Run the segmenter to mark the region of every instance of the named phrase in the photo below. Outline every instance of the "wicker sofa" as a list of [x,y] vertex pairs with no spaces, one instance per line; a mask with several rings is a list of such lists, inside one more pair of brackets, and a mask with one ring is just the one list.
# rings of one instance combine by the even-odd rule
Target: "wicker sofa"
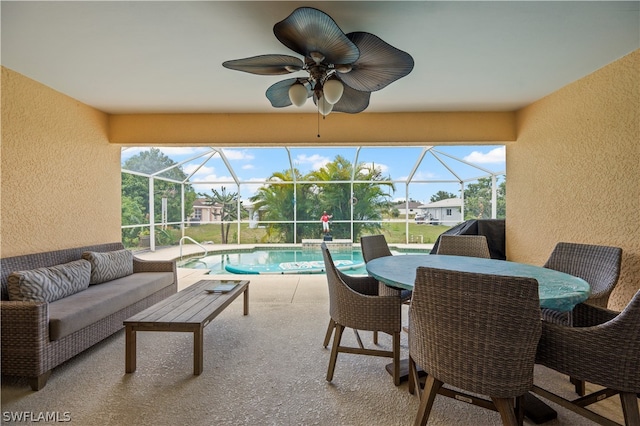
[[[1,375],[27,377],[32,390],[40,390],[45,386],[53,368],[123,328],[123,320],[177,292],[177,278],[175,261],[145,261],[135,257],[125,250],[121,242],[96,245],[32,254],[0,259],[1,273],[1,299],[0,303],[1,325]],[[53,301],[32,301],[16,300],[16,282],[31,273],[37,274],[79,263],[84,269],[81,278],[69,272],[63,277],[64,287],[75,285],[72,281],[83,281],[84,288]],[[101,260],[113,253],[119,253],[127,256],[132,264],[126,275],[94,285],[86,284],[87,255],[94,255]],[[96,265],[91,261],[90,268],[92,275]],[[24,271],[23,275],[15,271]]]

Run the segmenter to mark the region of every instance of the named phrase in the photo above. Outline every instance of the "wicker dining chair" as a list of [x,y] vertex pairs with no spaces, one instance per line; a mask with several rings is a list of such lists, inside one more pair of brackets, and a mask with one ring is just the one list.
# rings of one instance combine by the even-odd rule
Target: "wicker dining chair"
[[[414,425],[426,425],[436,396],[440,394],[499,412],[503,423],[509,425],[522,424],[524,416],[523,397],[532,387],[536,349],[541,331],[540,310],[537,281],[532,278],[501,276],[418,267],[410,311],[409,346],[409,391],[420,389],[417,372],[418,365],[428,373]],[[489,396],[490,399],[476,395]]]
[[[380,283],[376,280],[368,277],[365,279],[358,277],[344,275],[345,281],[351,282],[354,287],[355,285],[360,293],[373,296],[384,295],[396,295],[393,289],[386,290],[387,287]],[[331,318],[325,335],[323,346],[326,348],[329,344],[332,335],[335,329],[335,323]],[[360,348],[364,348],[362,341],[357,329],[353,329],[355,335]],[[377,331],[373,331],[373,343],[378,345],[378,335]],[[387,251],[391,256],[391,253],[386,245],[386,242],[384,242]]]
[[[322,242],[321,247],[324,260],[329,292],[330,312],[331,320],[335,327],[333,342],[326,380],[332,381],[338,354],[343,353],[388,357],[393,358],[393,379],[396,386],[400,385],[400,359],[401,309],[402,302],[399,296],[381,296],[365,294],[359,290],[370,288],[370,283],[374,282],[377,288],[377,282],[374,278],[349,276],[339,271],[335,266],[326,244]],[[392,336],[392,350],[371,349],[342,346],[341,341],[343,332],[345,327],[361,330],[383,332]]]
[[[609,297],[617,283],[620,273],[622,249],[617,247],[564,242],[558,242],[545,264],[544,267],[573,275],[584,279],[590,286],[591,294],[585,303],[602,308],[607,308]],[[561,312],[544,308],[540,310],[543,320],[556,324],[582,326],[572,312]],[[585,382],[572,377],[569,380],[574,384],[576,393],[583,396],[586,391]]]
[[[584,303],[606,309],[610,295],[619,279],[622,254],[622,249],[617,247],[563,242],[558,242],[544,266],[544,267],[573,275],[581,278],[589,283],[591,292],[589,299]],[[543,320],[563,325],[572,325],[574,321],[571,313],[561,312],[548,309],[542,309]]]
[[[392,256],[392,254],[387,243],[385,236],[381,234],[377,234],[378,235],[362,236],[360,239],[361,248],[364,261],[367,263],[372,260],[381,257]],[[380,283],[379,295],[395,295],[399,294],[403,302],[408,302],[411,298],[411,290],[401,290],[388,286],[383,283]]]
[[486,237],[483,235],[446,235],[441,235],[437,252],[438,255],[453,255],[486,258],[491,258]]
[[604,388],[574,400],[568,400],[534,384],[533,391],[545,398],[600,424],[617,424],[584,407],[619,393],[626,426],[640,425],[640,416],[637,399],[640,394],[640,292],[639,290],[621,313],[587,304],[578,304],[574,310],[574,317],[583,327],[569,326],[543,322],[543,329],[537,352],[536,362],[571,377],[599,385]]

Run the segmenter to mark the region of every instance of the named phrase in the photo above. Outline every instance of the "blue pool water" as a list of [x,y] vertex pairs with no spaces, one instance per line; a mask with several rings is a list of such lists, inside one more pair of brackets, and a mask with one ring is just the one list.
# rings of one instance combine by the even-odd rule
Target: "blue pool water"
[[[255,250],[226,253],[209,254],[206,258],[199,259],[193,258],[179,263],[178,267],[210,270],[210,274],[230,274],[237,270],[242,270],[246,273],[276,274],[293,273],[324,273],[324,267],[322,255],[320,249],[276,249],[260,248]],[[343,271],[353,275],[367,275],[361,251],[357,249],[350,250],[336,250],[331,252],[334,261]],[[395,255],[400,253],[392,251]]]

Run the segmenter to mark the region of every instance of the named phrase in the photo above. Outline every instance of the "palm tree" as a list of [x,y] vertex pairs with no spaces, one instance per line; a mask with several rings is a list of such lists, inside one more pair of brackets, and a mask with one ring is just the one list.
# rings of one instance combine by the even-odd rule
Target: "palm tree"
[[[341,156],[336,156],[333,162],[327,164],[319,170],[309,173],[308,179],[317,182],[319,204],[315,205],[315,216],[320,218],[320,213],[325,210],[332,214],[334,221],[344,220],[350,222],[352,217],[354,221],[354,238],[356,239],[366,231],[373,232],[379,232],[381,228],[380,222],[362,223],[356,222],[361,220],[374,221],[381,221],[383,213],[388,206],[388,201],[391,195],[385,192],[383,188],[394,189],[394,184],[382,180],[388,180],[374,164],[368,165],[361,163],[356,165],[355,174],[351,162]],[[350,235],[349,222],[332,224],[332,234],[342,237]],[[351,185],[352,174],[354,181],[365,181],[365,183],[354,183],[352,192]]]
[[[268,221],[276,221],[281,223],[271,223],[267,225],[265,238],[272,242],[286,242],[290,243],[294,241],[294,218],[303,218],[307,217],[309,206],[313,201],[308,185],[294,185],[294,175],[297,182],[303,179],[298,169],[288,170],[281,172],[274,172],[267,181],[272,182],[259,188],[254,196],[250,198],[256,209],[265,208],[261,210],[261,220]],[[297,227],[297,240],[306,237],[306,227],[302,224]],[[297,211],[294,215],[294,207]]]

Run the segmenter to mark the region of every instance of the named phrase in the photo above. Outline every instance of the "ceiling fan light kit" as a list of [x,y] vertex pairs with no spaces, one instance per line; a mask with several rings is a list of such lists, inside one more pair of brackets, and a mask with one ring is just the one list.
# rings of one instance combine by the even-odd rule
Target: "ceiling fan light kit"
[[292,105],[302,106],[310,96],[318,108],[318,112],[324,116],[333,111],[351,113],[360,113],[368,107],[371,92],[379,90],[410,73],[415,65],[412,56],[388,44],[373,34],[362,32],[344,33],[330,16],[315,8],[303,7],[295,10],[286,18],[274,25],[274,34],[279,41],[295,52],[303,56],[304,61],[294,56],[275,54],[261,55],[248,58],[226,61],[222,65],[229,69],[260,75],[280,75],[303,71],[307,76],[283,80],[274,84],[267,89],[266,96],[274,108],[280,108]]

